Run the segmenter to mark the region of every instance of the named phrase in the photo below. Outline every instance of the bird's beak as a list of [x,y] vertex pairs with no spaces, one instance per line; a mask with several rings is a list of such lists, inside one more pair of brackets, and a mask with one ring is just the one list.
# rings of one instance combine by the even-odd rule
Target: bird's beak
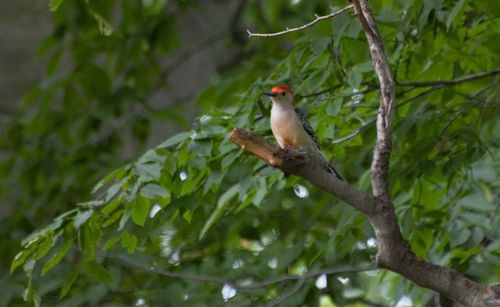
[[269,94],[269,92],[267,93],[262,94],[264,95],[272,97],[276,97],[278,95],[275,93],[270,92]]

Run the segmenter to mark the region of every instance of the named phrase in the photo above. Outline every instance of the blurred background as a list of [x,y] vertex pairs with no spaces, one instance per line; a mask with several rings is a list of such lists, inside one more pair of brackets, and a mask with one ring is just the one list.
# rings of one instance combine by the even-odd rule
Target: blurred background
[[[211,106],[196,104],[196,98],[209,84],[217,72],[238,64],[243,55],[242,17],[245,1],[130,1],[130,3],[115,1],[89,8],[84,3],[67,1],[55,12],[49,11],[49,1],[22,1],[0,2],[0,90],[1,180],[0,233],[2,238],[0,275],[5,286],[0,303],[6,304],[12,295],[20,296],[24,286],[8,283],[8,268],[21,239],[75,204],[90,197],[90,188],[102,177],[116,167],[120,166],[179,131],[188,129],[200,110],[209,110]],[[99,24],[99,13],[115,19],[116,24]],[[121,27],[122,33],[109,37],[108,26],[112,32],[115,26]]]

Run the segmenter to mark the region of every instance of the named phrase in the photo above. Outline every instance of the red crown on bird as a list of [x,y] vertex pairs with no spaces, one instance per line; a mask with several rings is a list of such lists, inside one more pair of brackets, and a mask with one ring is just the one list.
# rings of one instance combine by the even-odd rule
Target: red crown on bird
[[271,91],[276,94],[279,93],[284,92],[282,91],[287,91],[293,94],[293,91],[291,87],[287,85],[277,85],[279,86],[274,86]]

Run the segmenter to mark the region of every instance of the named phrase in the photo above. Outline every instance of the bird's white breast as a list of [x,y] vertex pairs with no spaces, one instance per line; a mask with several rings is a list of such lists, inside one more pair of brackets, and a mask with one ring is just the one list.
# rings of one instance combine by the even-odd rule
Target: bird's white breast
[[295,148],[309,143],[312,141],[303,128],[293,107],[284,107],[279,104],[274,103],[271,111],[270,122],[272,131],[280,147],[290,147]]

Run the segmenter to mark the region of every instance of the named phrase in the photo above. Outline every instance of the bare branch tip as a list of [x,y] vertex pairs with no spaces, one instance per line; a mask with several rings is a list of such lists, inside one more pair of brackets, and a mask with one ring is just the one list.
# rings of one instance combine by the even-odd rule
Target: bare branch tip
[[285,27],[285,30],[279,32],[271,33],[251,33],[247,28],[247,32],[250,38],[254,36],[259,37],[271,37],[283,35],[293,32],[300,31],[308,28],[311,27],[318,22],[322,20],[324,20],[328,18],[332,18],[339,15],[344,12],[353,7],[353,5],[351,4],[338,11],[331,13],[327,15],[321,16],[317,14],[314,14],[315,18],[315,19],[308,23],[301,26],[292,28],[288,27]]

